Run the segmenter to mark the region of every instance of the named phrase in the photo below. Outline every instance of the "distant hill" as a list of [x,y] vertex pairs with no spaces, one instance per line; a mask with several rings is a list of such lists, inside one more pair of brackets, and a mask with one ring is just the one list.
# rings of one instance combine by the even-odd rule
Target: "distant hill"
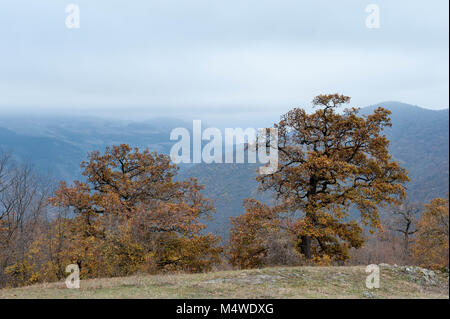
[[136,122],[113,120],[107,120],[91,117],[35,117],[25,118],[12,116],[6,117],[0,117],[0,148],[5,151],[12,152],[18,160],[33,163],[38,170],[55,178],[69,181],[80,177],[81,172],[80,165],[81,161],[85,160],[88,152],[95,150],[104,150],[106,146],[115,145],[125,143],[142,148],[149,147],[150,150],[168,154],[173,143],[169,139],[171,128],[180,127],[189,127],[190,124],[177,119],[159,118],[143,122]]
[[[25,118],[0,116],[0,148],[7,151],[12,151],[17,159],[33,163],[38,170],[55,178],[69,181],[80,177],[79,163],[86,158],[87,152],[94,150],[102,150],[108,145],[124,143],[140,147],[148,147],[152,150],[168,154],[173,143],[169,139],[170,131],[176,127],[189,127],[193,125],[176,119],[162,118],[141,122],[137,122],[81,117],[29,117]],[[391,141],[390,150],[394,157],[408,170],[411,181],[408,186],[408,198],[413,201],[428,201],[432,198],[445,195],[449,190],[449,110],[435,111],[397,102],[384,102],[361,109],[361,114],[370,114],[376,106],[382,106],[392,111],[392,119],[393,127],[386,130],[386,134]],[[251,196],[259,196],[264,200],[270,200],[268,195],[258,195],[255,177],[259,164],[189,164],[182,166],[179,178],[197,177],[205,187],[205,194],[214,200],[217,209],[216,220],[210,226],[210,230],[226,236],[230,217],[243,214],[242,200]]]
[[180,172],[180,179],[191,177],[197,178],[200,184],[205,185],[204,195],[213,200],[216,208],[215,220],[209,224],[209,230],[219,235],[224,239],[228,238],[229,218],[240,215],[245,211],[242,205],[245,198],[253,197],[262,200],[266,202],[270,202],[271,198],[268,194],[259,194],[257,190],[258,186],[256,181],[257,171],[259,164],[216,164],[197,164]]

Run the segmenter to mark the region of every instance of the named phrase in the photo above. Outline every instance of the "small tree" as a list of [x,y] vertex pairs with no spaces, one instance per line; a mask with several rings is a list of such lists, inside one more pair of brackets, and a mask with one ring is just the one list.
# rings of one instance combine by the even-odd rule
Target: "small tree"
[[414,252],[417,259],[422,265],[430,267],[436,267],[449,266],[449,197],[444,198],[436,198],[430,201],[420,219],[418,223],[417,241],[414,246]]
[[403,184],[409,180],[405,170],[396,162],[392,160],[388,150],[389,141],[382,133],[384,128],[391,125],[389,117],[390,111],[379,107],[369,116],[358,116],[358,109],[354,108],[346,109],[342,114],[337,112],[337,108],[350,101],[349,97],[337,94],[317,96],[313,101],[313,105],[321,108],[312,114],[307,114],[305,110],[296,108],[281,117],[280,122],[274,126],[278,129],[279,170],[275,173],[258,177],[261,191],[273,190],[284,209],[298,214],[296,229],[299,250],[307,259],[327,257],[337,260],[344,260],[348,258],[348,249],[352,247],[359,248],[363,243],[361,226],[355,221],[348,220],[348,211],[353,207],[359,210],[362,223],[373,228],[380,227],[378,212],[378,206],[388,203],[394,203],[397,199],[405,196],[405,188]]
[[254,268],[263,266],[263,261],[268,252],[268,247],[266,240],[270,235],[279,231],[279,220],[277,211],[253,199],[249,199],[244,202],[246,212],[242,215],[231,219],[232,226],[230,230],[230,236],[229,251],[231,264],[240,268]]

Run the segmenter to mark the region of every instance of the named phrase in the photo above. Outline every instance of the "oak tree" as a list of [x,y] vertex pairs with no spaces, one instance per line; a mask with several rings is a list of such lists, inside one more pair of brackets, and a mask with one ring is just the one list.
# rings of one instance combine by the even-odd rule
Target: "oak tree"
[[363,244],[362,227],[357,221],[349,219],[349,209],[359,210],[361,223],[372,228],[380,227],[378,207],[387,203],[394,203],[405,196],[405,182],[409,181],[406,171],[397,162],[393,161],[388,149],[389,141],[383,133],[383,128],[391,126],[388,110],[380,107],[368,116],[359,116],[357,108],[347,108],[340,113],[338,108],[350,102],[350,98],[341,94],[318,95],[313,101],[313,106],[320,108],[310,115],[302,108],[295,108],[282,116],[280,122],[273,127],[278,129],[278,142],[279,164],[276,173],[258,176],[261,191],[272,190],[275,194],[280,206],[287,211],[296,213],[298,218],[295,227],[300,252],[308,259],[328,257],[340,261],[347,259],[349,247],[359,248]]
[[216,246],[218,239],[213,235],[200,233],[206,226],[202,223],[202,219],[210,218],[215,209],[211,201],[202,195],[203,186],[199,185],[195,179],[180,181],[174,180],[179,167],[170,163],[169,157],[148,150],[140,151],[125,144],[108,147],[103,155],[96,151],[89,154],[89,161],[81,163],[86,182],[76,181],[70,186],[62,182],[51,199],[54,206],[71,209],[75,216],[69,223],[68,237],[72,239],[70,250],[72,261],[80,266],[82,275],[91,277],[106,269],[111,269],[110,275],[127,274],[136,270],[138,266],[147,263],[147,268],[154,271],[178,269],[197,271],[207,269],[218,260],[220,249]]

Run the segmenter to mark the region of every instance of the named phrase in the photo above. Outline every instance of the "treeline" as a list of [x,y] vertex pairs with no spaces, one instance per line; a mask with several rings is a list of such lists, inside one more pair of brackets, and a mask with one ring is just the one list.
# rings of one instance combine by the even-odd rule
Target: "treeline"
[[[0,286],[16,286],[60,280],[66,277],[66,265],[77,264],[82,278],[124,276],[136,273],[187,272],[204,272],[216,267],[250,268],[274,265],[342,265],[348,263],[370,263],[391,262],[423,265],[429,267],[449,267],[448,222],[449,216],[448,199],[436,198],[426,206],[406,202],[405,186],[409,179],[405,170],[388,153],[389,142],[382,133],[384,127],[390,125],[389,111],[381,108],[363,118],[354,107],[338,114],[335,109],[350,101],[346,96],[334,94],[317,96],[313,102],[319,109],[310,115],[301,109],[295,109],[282,116],[278,125],[278,172],[259,176],[260,191],[270,191],[277,196],[270,207],[251,198],[244,202],[245,213],[233,219],[229,238],[223,240],[205,231],[205,221],[214,218],[214,204],[202,194],[203,187],[194,179],[180,181],[175,178],[179,168],[167,156],[123,145],[108,147],[104,153],[92,152],[83,164],[83,181],[75,181],[69,185],[62,182],[53,190],[36,176],[29,167],[14,164],[10,156],[0,154]],[[351,209],[361,212],[358,221],[348,217]],[[384,218],[380,218],[380,206],[389,207]]]

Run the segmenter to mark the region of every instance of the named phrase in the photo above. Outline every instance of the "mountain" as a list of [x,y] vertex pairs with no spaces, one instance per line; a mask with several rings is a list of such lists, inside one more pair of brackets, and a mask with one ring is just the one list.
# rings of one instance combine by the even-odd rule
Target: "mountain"
[[4,152],[10,152],[18,162],[30,163],[42,174],[58,179],[69,179],[80,174],[80,161],[85,155],[82,149],[73,144],[58,138],[40,135],[33,136],[18,134],[11,130],[0,127],[0,150]]
[[113,120],[107,120],[91,117],[32,117],[2,116],[0,120],[0,149],[12,153],[19,161],[33,163],[38,170],[57,179],[61,179],[69,181],[79,178],[81,173],[80,163],[87,158],[87,153],[94,150],[104,150],[106,146],[125,143],[142,148],[149,147],[150,150],[168,154],[173,143],[169,139],[171,128],[180,127],[189,127],[187,123],[176,119],[164,118],[158,118],[142,122],[137,122]]
[[[0,149],[11,151],[18,160],[33,163],[38,170],[57,179],[70,181],[80,177],[80,162],[86,159],[87,152],[94,150],[102,150],[108,145],[124,143],[168,154],[173,141],[169,141],[170,131],[176,127],[190,128],[193,124],[170,118],[159,118],[147,121],[137,122],[121,120],[109,120],[87,117],[26,117],[0,116]],[[445,195],[449,189],[449,110],[434,111],[407,104],[396,102],[384,102],[361,109],[361,114],[370,114],[376,106],[382,106],[392,111],[392,127],[386,129],[386,135],[391,141],[390,150],[395,160],[399,161],[409,172],[411,181],[408,185],[408,196],[411,201],[425,202],[432,198]],[[242,201],[246,198],[256,196],[265,201],[271,200],[269,194],[258,194],[255,178],[260,164],[187,164],[182,166],[179,178],[197,177],[200,183],[205,185],[205,195],[213,199],[217,208],[216,220],[210,224],[210,230],[226,237],[230,217],[243,214]]]
[[197,164],[180,172],[180,179],[184,179],[190,177],[194,177],[198,179],[199,183],[205,186],[204,192],[207,197],[213,200],[216,210],[214,221],[209,224],[208,230],[213,232],[224,238],[228,237],[228,231],[230,223],[229,218],[241,215],[244,211],[243,204],[244,199],[251,197],[256,198],[265,202],[270,202],[271,198],[268,194],[260,194],[257,189],[259,184],[256,182],[257,170],[260,164]]

